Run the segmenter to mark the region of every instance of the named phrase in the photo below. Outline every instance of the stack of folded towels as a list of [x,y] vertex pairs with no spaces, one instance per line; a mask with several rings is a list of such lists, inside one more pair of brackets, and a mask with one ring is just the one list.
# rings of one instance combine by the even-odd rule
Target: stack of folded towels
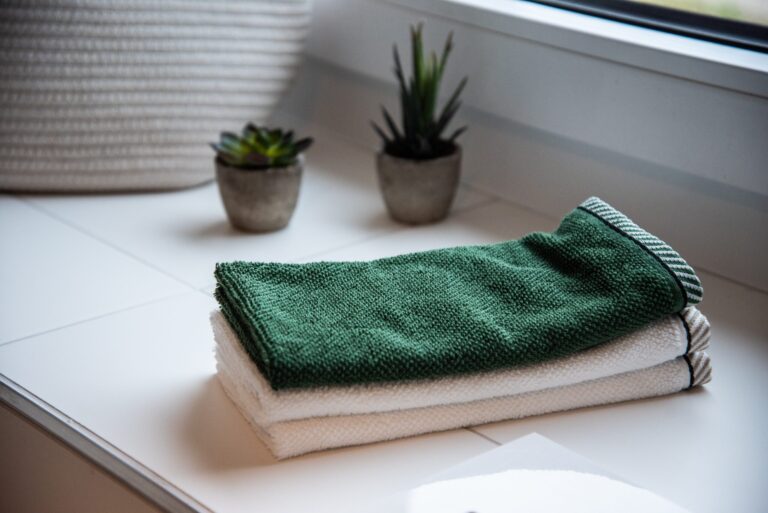
[[217,299],[222,309],[211,314],[215,338],[218,375],[225,391],[278,459],[324,449],[360,444],[564,410],[669,394],[708,383],[712,368],[704,351],[709,341],[709,323],[693,305],[701,301],[703,291],[695,272],[674,250],[598,198],[591,198],[567,215],[553,233],[532,233],[518,240],[490,245],[449,248],[365,262],[325,262],[295,264],[232,262],[216,265]]

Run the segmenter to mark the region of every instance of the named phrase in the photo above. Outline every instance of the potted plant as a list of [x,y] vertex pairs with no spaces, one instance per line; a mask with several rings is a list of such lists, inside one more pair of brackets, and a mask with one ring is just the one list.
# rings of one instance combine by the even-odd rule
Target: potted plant
[[389,112],[382,106],[382,111],[388,132],[372,121],[374,128],[382,140],[382,149],[377,155],[377,174],[386,206],[391,216],[398,221],[414,224],[434,222],[446,217],[450,209],[459,181],[461,163],[461,147],[454,141],[467,127],[459,128],[446,137],[445,132],[460,106],[459,97],[468,80],[465,76],[441,110],[437,108],[440,86],[447,60],[452,48],[452,33],[448,36],[440,59],[434,51],[425,59],[422,38],[422,24],[411,28],[412,62],[412,75],[406,81],[397,46],[394,47],[394,72],[398,82],[401,113],[401,126],[397,126]]
[[297,202],[304,160],[302,152],[312,144],[312,138],[295,139],[293,132],[247,124],[243,130],[241,136],[226,132],[221,133],[219,143],[210,144],[217,153],[215,160],[216,176],[221,196],[228,217],[233,227],[252,232],[261,232],[277,230],[285,227],[291,218]]

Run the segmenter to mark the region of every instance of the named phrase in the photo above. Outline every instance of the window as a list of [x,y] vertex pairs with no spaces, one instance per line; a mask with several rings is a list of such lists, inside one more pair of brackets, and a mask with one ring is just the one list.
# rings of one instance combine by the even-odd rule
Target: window
[[629,0],[638,3],[651,4],[674,9],[747,23],[768,26],[768,3],[764,0]]
[[536,2],[584,13],[684,35],[768,53],[768,0],[531,0]]

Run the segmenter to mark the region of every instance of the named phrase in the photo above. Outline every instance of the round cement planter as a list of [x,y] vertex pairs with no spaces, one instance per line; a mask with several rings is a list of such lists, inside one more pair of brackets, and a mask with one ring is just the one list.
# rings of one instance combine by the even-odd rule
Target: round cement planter
[[300,157],[298,162],[292,166],[262,170],[246,170],[229,166],[216,159],[216,176],[221,197],[230,223],[236,228],[250,232],[265,232],[278,230],[287,226],[294,212],[298,198],[303,167],[303,157]]
[[439,221],[445,218],[449,212],[459,183],[461,160],[461,148],[457,145],[455,151],[451,155],[429,160],[413,160],[397,158],[382,152],[377,155],[377,171],[383,198],[390,216],[397,221],[410,224],[423,224]]

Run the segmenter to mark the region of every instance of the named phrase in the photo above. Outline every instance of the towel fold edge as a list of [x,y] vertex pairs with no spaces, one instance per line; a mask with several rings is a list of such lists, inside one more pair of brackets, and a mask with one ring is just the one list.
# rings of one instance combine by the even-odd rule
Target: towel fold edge
[[[383,441],[413,436],[426,433],[456,429],[462,426],[474,426],[504,420],[512,420],[555,412],[575,410],[587,407],[620,403],[640,399],[672,394],[688,388],[681,384],[687,380],[686,365],[690,370],[692,362],[685,355],[652,367],[560,387],[468,403],[377,413],[300,419],[263,426],[253,417],[252,398],[230,374],[226,365],[217,366],[217,376],[225,392],[248,423],[257,429],[253,430],[278,460],[311,452]],[[483,414],[478,418],[467,419],[464,412],[452,415],[452,419],[445,420],[445,415],[434,415],[435,411],[451,411],[458,408],[475,408],[504,402],[506,412],[490,416]],[[561,402],[544,408],[534,407],[535,411],[516,411],[508,408],[508,402],[529,400],[530,404],[540,404],[541,395],[554,396],[563,393],[571,395],[568,403]],[[703,384],[710,367],[709,357],[702,352],[690,357],[698,370],[697,384]],[[430,426],[421,424],[403,429],[398,428],[399,419],[413,419],[414,415],[426,418]],[[629,381],[641,386],[640,394],[634,387],[615,386]],[[586,390],[598,391],[597,397],[590,397]],[[354,423],[364,426],[354,429]],[[456,422],[457,414],[463,420]],[[435,418],[440,425],[434,424]]]
[[[263,405],[265,414],[261,421],[269,424],[302,418],[294,414],[278,413],[280,414],[269,413],[278,402],[300,400],[302,394],[295,390],[283,391],[273,391],[263,374],[257,367],[245,349],[227,320],[219,310],[212,310],[209,319],[213,331],[215,344],[214,353],[217,360],[228,360],[231,349],[226,349],[230,347],[242,353],[240,358],[251,368],[252,382],[250,387],[255,395],[259,397],[259,403]],[[675,358],[706,349],[709,344],[709,325],[705,316],[694,307],[690,307],[685,311],[670,318],[670,329],[674,329],[676,336],[680,337],[680,352],[675,352]],[[376,388],[377,384],[363,385],[347,387],[322,387],[318,398],[312,401],[313,405],[322,404],[325,399],[322,393],[332,392],[334,388],[349,390],[357,389],[363,395]],[[363,413],[359,411],[335,411],[331,413],[301,413],[308,416],[345,415]],[[437,404],[420,404],[402,407],[390,407],[382,409],[374,408],[375,412],[433,406]],[[519,392],[511,392],[460,400],[456,402],[468,402],[517,393],[524,393],[530,390]],[[686,361],[689,371],[689,377],[684,388],[690,387],[690,364]],[[417,387],[422,386],[423,382],[415,381],[410,383]],[[637,368],[620,370],[619,373],[629,372]],[[559,383],[551,387],[567,385],[569,383]],[[603,376],[596,376],[585,380],[597,379]],[[386,388],[389,384],[378,384]],[[489,374],[499,374],[498,370]],[[473,376],[469,375],[462,378],[470,378]],[[652,366],[662,362],[649,364]],[[373,398],[374,402],[381,398]]]
[[688,339],[688,346],[686,354],[702,351],[708,348],[710,344],[711,332],[709,321],[699,310],[693,307],[688,307],[678,314],[685,328]]
[[[267,327],[257,319],[250,323],[239,318],[239,311],[230,307],[231,302],[228,294],[236,294],[240,300],[249,304],[251,303],[246,294],[243,294],[238,283],[230,281],[220,272],[221,264],[217,262],[214,274],[217,284],[213,294],[219,305],[221,313],[226,319],[229,325],[237,334],[245,351],[249,354],[252,360],[261,370],[273,389],[272,381],[274,374],[272,363],[274,359],[268,344],[256,344],[246,343],[250,338],[242,336],[250,331],[253,339],[266,340]],[[222,286],[223,281],[227,283],[227,287]]]
[[685,301],[684,306],[698,304],[703,298],[703,288],[700,280],[693,269],[681,256],[677,251],[660,239],[639,226],[621,212],[598,197],[591,197],[580,204],[578,208],[592,214],[615,230],[637,243],[657,259],[675,279],[682,291]]
[[688,388],[694,388],[710,382],[712,378],[712,370],[711,359],[706,352],[701,351],[699,352],[695,352],[685,356],[686,361],[688,364],[691,375],[690,384]]

